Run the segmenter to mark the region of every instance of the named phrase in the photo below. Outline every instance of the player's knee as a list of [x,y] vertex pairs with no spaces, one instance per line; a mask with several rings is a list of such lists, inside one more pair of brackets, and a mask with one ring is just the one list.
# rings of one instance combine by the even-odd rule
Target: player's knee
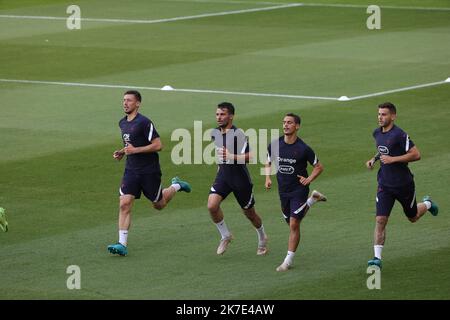
[[131,208],[132,203],[133,202],[128,200],[124,200],[120,202],[120,211],[123,212],[129,212]]
[[217,213],[219,209],[219,205],[215,203],[210,202],[209,201],[207,206],[208,210],[211,214],[213,214]]
[[295,231],[295,232],[299,230],[300,222],[300,220],[299,219],[291,218],[289,224],[290,229],[291,231]]
[[165,204],[160,202],[156,202],[158,203],[153,203],[153,206],[156,210],[161,211],[165,206]]
[[387,223],[387,217],[383,216],[378,216],[376,219],[376,223],[381,226],[385,226]]
[[243,209],[243,213],[245,214],[247,218],[251,219],[255,217],[256,214],[253,208],[251,209]]
[[418,222],[416,221],[419,220],[415,217],[410,218],[412,217],[408,217],[408,220],[412,223]]

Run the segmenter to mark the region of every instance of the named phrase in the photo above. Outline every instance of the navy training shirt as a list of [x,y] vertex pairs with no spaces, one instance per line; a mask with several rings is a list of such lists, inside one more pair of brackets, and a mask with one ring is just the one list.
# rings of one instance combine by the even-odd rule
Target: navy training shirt
[[[243,131],[233,125],[226,133],[222,133],[220,128],[215,128],[211,133],[211,137],[217,149],[224,147],[232,154],[241,155],[248,153],[250,150],[248,140]],[[226,180],[238,185],[240,181],[252,182],[245,162],[238,162],[235,160],[224,160],[218,157],[218,163],[219,169],[217,175]]]
[[[373,135],[375,139],[378,152],[382,155],[399,156],[406,154],[414,145],[413,141],[409,138],[408,134],[398,127],[394,125],[388,132],[382,132],[382,128],[378,128],[374,130]],[[408,167],[408,163],[398,162],[390,164],[385,164],[381,163],[377,178],[380,185],[388,187],[400,187],[409,184],[413,182],[413,175]]]
[[279,147],[278,154],[276,154],[276,150],[272,150],[273,142],[268,146],[268,159],[270,163],[274,162],[277,170],[277,177],[279,193],[288,193],[309,187],[301,184],[297,175],[308,177],[307,166],[308,162],[313,166],[317,164],[319,160],[314,152],[303,140],[298,137],[296,141],[292,144],[287,144],[284,140],[284,136],[281,136],[278,140]]
[[[135,147],[140,147],[150,145],[152,140],[159,137],[159,135],[152,121],[146,117],[138,113],[132,121],[128,121],[126,116],[120,120],[119,125],[120,129],[121,129],[124,146],[130,143]],[[145,174],[162,172],[160,171],[159,157],[157,152],[153,152],[149,153],[141,153],[128,155],[126,161],[126,170],[129,170],[139,174]]]

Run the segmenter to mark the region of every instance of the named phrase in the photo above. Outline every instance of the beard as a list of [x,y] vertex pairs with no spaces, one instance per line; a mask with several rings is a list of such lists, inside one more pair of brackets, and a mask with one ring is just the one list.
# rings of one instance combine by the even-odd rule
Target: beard
[[225,122],[221,124],[220,123],[219,127],[222,128],[222,129],[227,127],[228,123],[229,122]]

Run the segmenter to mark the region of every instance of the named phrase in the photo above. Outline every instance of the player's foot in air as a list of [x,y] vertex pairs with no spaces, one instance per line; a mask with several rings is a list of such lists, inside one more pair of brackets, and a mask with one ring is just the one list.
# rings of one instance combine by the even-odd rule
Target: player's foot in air
[[430,196],[426,196],[423,198],[423,202],[427,201],[431,203],[431,207],[427,210],[434,216],[437,216],[439,211],[438,205],[436,203],[432,201]]
[[217,254],[220,255],[221,255],[227,250],[228,246],[232,240],[233,238],[234,237],[230,234],[228,237],[221,239],[221,240],[217,249]]
[[264,239],[260,242],[258,243],[257,254],[258,255],[266,255],[268,251],[267,245],[268,239],[267,234]]
[[327,197],[318,191],[317,190],[313,190],[311,194],[312,197],[317,201],[327,201]]
[[173,177],[171,181],[172,184],[179,184],[181,188],[180,189],[179,191],[184,191],[188,193],[191,192],[191,187],[189,183],[185,181],[183,181],[178,177]]
[[110,245],[107,248],[110,253],[113,254],[117,254],[122,256],[126,256],[128,254],[127,247],[121,244],[121,243],[118,243]]
[[289,270],[291,266],[285,262],[284,261],[281,265],[276,268],[276,271],[279,272],[284,272]]
[[378,266],[381,270],[382,266],[382,260],[376,257],[374,257],[374,258],[368,261],[368,266]]
[[7,232],[8,230],[8,224],[6,216],[6,213],[4,208],[0,207],[0,229],[1,227],[2,231]]

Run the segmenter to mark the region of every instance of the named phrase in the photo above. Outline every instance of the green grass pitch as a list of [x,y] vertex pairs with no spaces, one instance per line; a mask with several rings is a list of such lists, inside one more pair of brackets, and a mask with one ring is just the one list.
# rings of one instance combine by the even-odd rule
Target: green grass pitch
[[[9,232],[0,234],[0,299],[435,299],[450,299],[450,202],[449,198],[450,166],[450,83],[350,101],[317,100],[213,93],[173,92],[142,89],[143,103],[140,111],[154,121],[166,148],[160,153],[164,184],[175,174],[193,183],[192,194],[179,193],[166,210],[157,213],[144,198],[135,203],[129,241],[129,254],[126,258],[110,256],[105,247],[117,240],[118,188],[124,164],[113,161],[112,152],[121,145],[118,121],[123,115],[121,107],[123,88],[68,86],[0,81],[0,135],[2,142],[0,165],[0,206],[8,210]],[[69,4],[80,5],[82,18],[152,20],[275,6],[277,2],[237,1],[127,1],[4,0],[0,2],[0,79],[7,79],[157,87],[168,85],[179,88],[333,97],[356,96],[444,80],[450,77],[450,2],[434,0],[380,0],[382,30],[367,30],[365,4],[359,1],[314,0],[315,5],[148,24],[82,20],[81,30],[67,30],[65,20],[13,18],[5,16],[44,16],[67,17],[66,9]],[[316,205],[302,223],[302,238],[292,271],[280,274],[274,270],[286,255],[288,229],[281,216],[276,188],[269,192],[264,190],[264,177],[259,175],[260,163],[251,166],[257,208],[270,238],[268,256],[256,257],[257,235],[232,197],[223,202],[225,218],[236,239],[223,257],[214,254],[220,237],[206,210],[207,195],[216,170],[215,165],[174,165],[170,160],[172,131],[179,127],[193,131],[194,121],[203,121],[203,128],[215,126],[215,105],[227,99],[237,106],[235,124],[244,129],[280,128],[283,113],[296,112],[302,116],[301,137],[314,148],[326,170],[312,186],[327,195],[330,201]],[[422,153],[422,160],[409,165],[415,175],[418,198],[430,193],[441,207],[437,218],[427,214],[416,224],[409,223],[396,203],[388,226],[380,290],[367,290],[366,263],[373,255],[372,243],[376,172],[369,172],[363,164],[375,151],[371,133],[376,126],[377,104],[390,100],[399,108],[397,124],[407,131]],[[67,290],[67,266],[78,265],[81,270],[81,290]],[[337,3],[359,6],[328,6]]]

